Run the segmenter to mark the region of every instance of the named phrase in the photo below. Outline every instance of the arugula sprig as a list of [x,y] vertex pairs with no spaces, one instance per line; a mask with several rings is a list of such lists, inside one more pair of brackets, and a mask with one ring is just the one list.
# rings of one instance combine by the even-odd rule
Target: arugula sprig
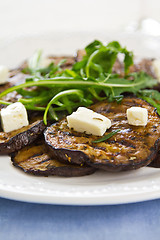
[[151,87],[157,84],[157,80],[154,79],[148,75],[142,72],[138,73],[135,73],[134,76],[135,78],[133,80],[129,80],[124,78],[116,78],[110,79],[106,82],[98,82],[94,81],[91,79],[78,78],[66,77],[58,77],[47,79],[40,80],[36,81],[32,81],[15,86],[12,87],[4,91],[0,94],[0,98],[11,92],[16,91],[22,88],[25,88],[35,86],[42,86],[47,88],[47,90],[51,87],[55,88],[58,87],[72,88],[73,87],[79,89],[83,89],[87,90],[87,88],[92,87],[95,89],[99,89],[104,90],[107,96],[113,95],[114,96],[120,94],[118,93],[127,92],[138,93],[139,90],[144,88]]
[[[34,109],[34,105],[37,111],[37,106],[42,107],[46,106],[45,117],[44,119],[46,119],[46,111],[47,113],[49,108],[54,102],[54,105],[58,105],[58,102],[55,102],[55,99],[59,99],[70,96],[71,91],[73,94],[73,89],[75,89],[75,92],[79,93],[80,89],[84,96],[80,98],[79,104],[83,106],[85,102],[90,104],[85,104],[89,106],[92,102],[92,99],[96,97],[95,95],[100,91],[105,93],[106,97],[111,101],[115,100],[120,98],[122,93],[127,92],[131,92],[136,94],[141,89],[153,86],[156,84],[156,80],[154,80],[150,77],[144,73],[137,73],[134,80],[123,79],[123,78],[110,79],[106,82],[97,82],[90,79],[77,78],[65,77],[56,77],[51,79],[47,79],[27,82],[23,84],[15,86],[6,90],[0,94],[0,98],[11,92],[30,87],[35,86],[40,87],[40,89],[35,91],[42,91],[42,87],[44,88],[43,95],[42,92],[39,96],[33,97],[24,97],[19,100],[21,102],[25,105],[27,109]],[[65,100],[61,106],[63,105],[63,110],[66,105],[66,109],[69,113],[75,108],[71,107],[74,106],[73,103],[76,103],[75,99],[68,100],[69,104]],[[96,98],[100,98],[98,94]],[[67,107],[70,105],[70,108]],[[83,97],[83,101],[82,100]]]
[[[157,81],[150,76],[143,72],[139,72],[131,74],[128,74],[129,67],[133,64],[133,53],[128,51],[126,48],[122,48],[118,42],[114,41],[105,46],[101,42],[96,40],[90,44],[85,48],[86,54],[81,61],[74,64],[72,69],[61,70],[61,66],[62,62],[57,65],[51,63],[47,68],[40,68],[41,52],[36,53],[36,55],[32,57],[32,61],[30,61],[27,70],[30,76],[26,78],[26,82],[22,84],[6,89],[4,92],[0,93],[0,97],[5,105],[3,97],[10,92],[17,91],[22,97],[18,100],[23,103],[28,110],[33,110],[44,111],[44,122],[47,123],[47,118],[48,112],[53,119],[57,120],[58,118],[57,112],[64,111],[70,113],[76,108],[80,106],[88,106],[92,104],[95,98],[99,101],[107,98],[110,101],[121,101],[125,92],[130,92],[136,94],[140,94],[141,89],[150,88],[156,85]],[[124,54],[124,77],[122,78],[117,75],[112,73],[113,66],[117,58],[118,54]]]
[[124,66],[125,74],[127,74],[130,66],[133,64],[133,53],[129,51],[125,48],[122,48],[119,42],[115,41],[113,41],[109,43],[105,46],[99,41],[96,40],[90,44],[85,48],[86,54],[81,62],[76,63],[73,67],[73,70],[79,73],[80,75],[83,71],[83,76],[85,73],[86,77],[104,78],[106,72],[107,73],[111,73],[112,71],[113,66],[117,58],[118,54],[120,54],[120,53],[124,55]]

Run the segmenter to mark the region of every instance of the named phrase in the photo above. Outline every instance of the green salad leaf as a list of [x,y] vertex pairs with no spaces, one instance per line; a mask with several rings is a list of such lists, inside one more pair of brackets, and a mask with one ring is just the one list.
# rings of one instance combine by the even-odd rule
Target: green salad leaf
[[124,66],[125,72],[127,75],[130,66],[133,64],[133,53],[129,51],[125,48],[122,48],[119,42],[115,41],[109,42],[106,46],[101,43],[100,41],[96,40],[90,44],[85,48],[86,54],[81,62],[76,63],[73,67],[73,70],[79,72],[79,75],[81,72],[85,73],[85,76],[88,77],[100,78],[100,77],[105,75],[105,73],[111,73],[112,71],[113,66],[117,58],[118,54],[123,54],[124,56]]
[[[145,92],[147,88],[151,88],[157,84],[157,80],[143,72],[138,72],[129,74],[129,68],[133,63],[133,53],[129,51],[124,47],[121,46],[119,42],[115,41],[111,42],[106,45],[102,44],[102,42],[95,40],[85,48],[86,54],[80,62],[75,63],[71,69],[62,70],[61,66],[64,62],[64,60],[57,65],[53,63],[49,64],[46,68],[40,68],[41,56],[41,51],[38,51],[29,61],[28,68],[22,70],[27,73],[26,82],[22,84],[11,87],[0,94],[0,99],[3,104],[11,104],[3,99],[4,96],[9,93],[15,91],[21,95],[19,101],[23,103],[28,110],[44,111],[44,122],[47,123],[47,117],[49,113],[51,118],[57,120],[58,118],[58,113],[62,111],[66,111],[70,113],[79,106],[89,106],[96,100],[100,101],[107,99],[110,101],[115,101],[119,102],[123,99],[123,94],[127,92],[132,93],[138,96],[141,96],[151,102],[152,101],[158,100],[154,98],[160,98],[159,94],[155,92],[150,93]],[[112,73],[112,70],[119,54],[123,54],[124,58],[123,62],[124,64],[124,77]]]

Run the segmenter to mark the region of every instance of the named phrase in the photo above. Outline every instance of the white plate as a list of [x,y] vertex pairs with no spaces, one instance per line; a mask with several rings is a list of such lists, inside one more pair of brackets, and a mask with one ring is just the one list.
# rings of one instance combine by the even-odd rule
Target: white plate
[[[114,204],[127,203],[155,199],[160,197],[160,169],[145,167],[138,170],[118,173],[108,173],[103,171],[99,171],[89,176],[73,178],[54,177],[37,177],[28,175],[12,166],[9,157],[0,157],[0,196],[6,198],[29,202],[74,205],[91,205]],[[160,39],[138,35],[122,34],[105,36],[104,34],[96,34],[92,33],[88,34],[83,33],[79,34],[52,33],[39,35],[20,37],[5,41],[0,41],[0,64],[6,64],[13,67],[32,54],[35,49],[42,48],[46,54],[73,54],[77,48],[81,48],[91,41],[96,38],[105,41],[117,39],[134,51],[138,56],[155,57],[160,57]]]

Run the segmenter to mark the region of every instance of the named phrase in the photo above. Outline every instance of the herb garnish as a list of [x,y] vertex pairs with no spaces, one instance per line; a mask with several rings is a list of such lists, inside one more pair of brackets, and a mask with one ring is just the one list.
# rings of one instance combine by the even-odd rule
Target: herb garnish
[[[30,74],[25,83],[6,89],[4,92],[0,93],[0,97],[5,105],[2,97],[11,92],[16,90],[22,97],[18,100],[23,103],[28,110],[33,110],[44,111],[44,122],[47,123],[47,116],[49,112],[51,119],[58,120],[58,113],[61,111],[66,111],[70,113],[79,106],[84,106],[86,107],[92,104],[95,98],[99,101],[106,99],[110,101],[116,100],[118,102],[122,100],[124,92],[130,92],[136,94],[141,94],[140,90],[153,87],[157,84],[157,81],[150,76],[143,72],[128,74],[129,68],[133,63],[133,53],[124,48],[116,41],[111,42],[105,46],[101,42],[96,40],[90,44],[85,48],[86,54],[81,61],[74,64],[71,70],[69,69],[62,70],[60,65],[64,63],[64,60],[57,65],[51,63],[47,68],[40,68],[41,51],[38,51],[29,62],[28,67],[29,68],[23,69],[23,72]],[[112,73],[113,66],[119,53],[124,55],[124,78]],[[7,101],[6,104],[10,104]]]
[[94,141],[91,142],[93,143],[97,143],[102,142],[108,139],[116,134],[120,131],[120,129],[116,129],[118,130],[113,131],[101,138]]
[[160,92],[156,91],[158,90],[148,89],[144,89],[146,90],[140,90],[138,94],[138,96],[149,103],[156,108],[159,115],[160,115]]

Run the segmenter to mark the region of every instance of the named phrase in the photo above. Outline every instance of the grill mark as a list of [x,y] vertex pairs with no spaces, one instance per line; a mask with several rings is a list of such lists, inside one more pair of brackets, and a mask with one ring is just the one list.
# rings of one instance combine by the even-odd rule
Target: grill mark
[[118,141],[116,142],[120,144],[121,145],[125,145],[123,146],[130,147],[136,149],[136,146],[132,144],[131,143],[124,140],[120,140],[122,141]]
[[[42,153],[38,153],[40,154],[35,154],[31,156],[28,157],[28,160],[32,158],[38,157],[42,156]],[[24,160],[19,163],[19,164],[23,163],[27,161],[27,159],[24,159]]]
[[96,146],[92,145],[91,146],[92,148],[101,150],[106,151],[106,148],[105,147],[101,147],[94,145]]
[[34,158],[42,155],[42,153],[37,153],[39,154],[35,154],[29,157],[30,158]]
[[40,162],[39,164],[45,163],[46,162],[52,160],[50,157]]
[[[71,130],[66,127],[66,120],[64,119],[56,126],[59,127],[58,137],[54,138],[53,142],[56,146],[56,150],[58,145],[57,140],[61,139],[60,146],[62,149],[62,145],[64,150],[70,147],[70,142],[73,146],[70,151],[71,156],[74,152],[73,162],[78,163],[78,164],[84,161],[88,163],[89,165],[98,167],[103,168],[107,170],[112,167],[113,171],[115,166],[110,166],[103,163],[103,159],[105,154],[109,161],[113,160],[117,165],[116,167],[117,171],[124,169],[131,169],[135,168],[134,164],[137,164],[137,161],[139,161],[139,167],[140,165],[144,166],[150,159],[146,160],[147,154],[149,154],[149,148],[151,152],[152,151],[156,151],[156,147],[150,148],[152,145],[152,138],[154,139],[158,138],[158,131],[160,131],[160,128],[158,122],[158,116],[156,116],[154,112],[154,108],[150,106],[144,101],[140,99],[133,100],[128,98],[126,101],[125,97],[122,101],[122,106],[119,107],[118,104],[105,101],[100,104],[93,105],[91,108],[93,111],[101,113],[105,115],[112,120],[112,128],[109,132],[118,128],[122,131],[116,136],[99,144],[93,144],[92,146],[92,141],[98,139],[94,136],[83,133],[76,133],[75,131]],[[128,125],[126,118],[126,110],[130,106],[142,106],[148,109],[149,113],[149,119],[148,124],[146,128],[133,126]],[[84,155],[82,161],[79,156],[79,151],[84,151]],[[138,160],[131,161],[133,156],[134,153]],[[152,137],[152,133],[154,130],[157,131]],[[54,152],[54,145],[53,146],[49,144]],[[110,103],[111,107],[106,107]],[[69,133],[64,135],[64,132],[69,132]],[[105,114],[106,112],[110,112],[110,114]],[[48,129],[52,129],[54,132],[54,127]],[[144,151],[148,147],[148,151]],[[75,151],[77,149],[77,157]],[[142,155],[140,157],[141,151]],[[115,156],[120,155],[117,157]]]
[[118,144],[123,145],[127,147],[130,147],[136,149],[136,146],[129,142],[124,140],[120,140],[116,139],[117,140],[107,140],[107,143],[110,144]]

